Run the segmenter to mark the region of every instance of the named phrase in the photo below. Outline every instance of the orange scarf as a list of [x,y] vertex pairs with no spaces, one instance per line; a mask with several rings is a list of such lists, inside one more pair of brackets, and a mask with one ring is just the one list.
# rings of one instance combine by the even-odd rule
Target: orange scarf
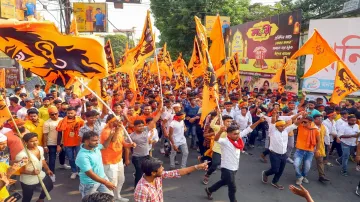
[[66,117],[61,120],[56,129],[58,131],[64,131],[69,129],[75,133],[77,135],[78,135],[80,127],[79,124],[80,123],[82,119],[79,117],[75,117],[75,119],[71,120],[66,116]]

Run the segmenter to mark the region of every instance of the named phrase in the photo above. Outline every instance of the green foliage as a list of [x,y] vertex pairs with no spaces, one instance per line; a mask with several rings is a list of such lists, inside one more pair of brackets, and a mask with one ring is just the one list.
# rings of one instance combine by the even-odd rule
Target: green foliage
[[[110,39],[114,56],[117,65],[119,63],[120,57],[124,54],[125,50],[126,44],[128,41],[128,37],[120,34],[116,34],[114,35],[109,35],[105,36],[105,43]],[[130,39],[129,40],[129,47],[134,47],[134,41]]]

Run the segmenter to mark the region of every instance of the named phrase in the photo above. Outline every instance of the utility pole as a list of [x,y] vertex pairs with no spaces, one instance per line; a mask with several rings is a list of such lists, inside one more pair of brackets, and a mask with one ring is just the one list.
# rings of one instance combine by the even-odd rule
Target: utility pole
[[61,0],[64,5],[65,20],[64,21],[65,29],[65,33],[68,34],[70,33],[71,18],[72,10],[71,5],[69,0]]

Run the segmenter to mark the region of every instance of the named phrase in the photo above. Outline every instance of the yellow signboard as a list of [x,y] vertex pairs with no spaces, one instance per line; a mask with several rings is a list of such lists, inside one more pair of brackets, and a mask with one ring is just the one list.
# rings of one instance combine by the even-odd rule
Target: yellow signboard
[[107,7],[106,3],[73,3],[74,15],[76,18],[78,32],[107,32]]
[[[216,19],[216,16],[205,16],[205,25],[207,32],[207,36],[209,37],[213,26]],[[230,17],[224,16],[220,16],[220,20],[222,24],[223,27],[227,27],[230,28]]]
[[16,18],[15,5],[15,0],[0,0],[0,17],[3,18]]

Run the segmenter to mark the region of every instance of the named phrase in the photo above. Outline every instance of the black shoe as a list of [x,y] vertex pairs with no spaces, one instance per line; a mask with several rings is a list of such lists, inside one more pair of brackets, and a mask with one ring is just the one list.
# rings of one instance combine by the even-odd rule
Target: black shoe
[[262,171],[262,182],[266,184],[267,182],[268,184],[268,176],[265,175],[265,171]]
[[213,200],[212,194],[209,190],[207,186],[205,189],[205,191],[207,195],[208,200]]
[[326,182],[327,182],[331,180],[325,177],[321,177],[317,180],[323,183]]

